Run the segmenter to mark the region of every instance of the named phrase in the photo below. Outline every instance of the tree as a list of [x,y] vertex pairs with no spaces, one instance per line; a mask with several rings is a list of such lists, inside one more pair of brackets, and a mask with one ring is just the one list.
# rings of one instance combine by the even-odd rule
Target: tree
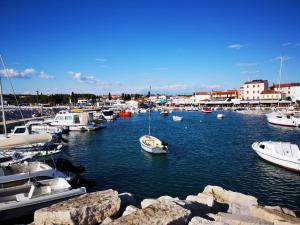
[[150,97],[151,95],[150,91],[148,91],[148,95],[146,96]]
[[110,92],[109,91],[108,98],[110,100],[112,100],[112,97]]

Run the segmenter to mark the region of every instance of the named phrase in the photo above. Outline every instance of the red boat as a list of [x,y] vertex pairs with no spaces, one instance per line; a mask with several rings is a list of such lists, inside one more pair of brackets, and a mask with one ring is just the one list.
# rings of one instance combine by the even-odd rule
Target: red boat
[[211,108],[207,107],[203,107],[201,111],[204,113],[211,113],[212,112]]
[[118,116],[119,114],[119,117],[131,117],[132,115],[132,113],[130,112],[119,112]]

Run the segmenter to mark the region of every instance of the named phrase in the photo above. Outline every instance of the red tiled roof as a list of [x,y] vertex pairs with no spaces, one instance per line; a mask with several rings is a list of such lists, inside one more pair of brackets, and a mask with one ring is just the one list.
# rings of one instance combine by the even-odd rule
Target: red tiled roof
[[285,87],[300,86],[300,83],[286,83],[282,84],[278,85],[280,84],[273,84],[272,88],[278,88],[280,85],[281,88]]
[[280,94],[280,92],[276,92],[276,91],[269,89],[267,90],[265,90],[260,93],[263,94]]
[[236,94],[237,95],[238,94],[238,90],[229,90],[227,91],[212,91],[212,94],[215,95],[232,95]]
[[207,92],[196,92],[195,95],[209,95],[209,93]]

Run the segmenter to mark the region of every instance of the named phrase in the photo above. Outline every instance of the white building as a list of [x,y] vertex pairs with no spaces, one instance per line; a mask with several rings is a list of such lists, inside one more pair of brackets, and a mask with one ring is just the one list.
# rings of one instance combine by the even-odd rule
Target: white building
[[300,101],[300,85],[298,86],[291,86],[291,93],[290,95],[292,102]]
[[260,94],[264,91],[268,89],[268,81],[266,80],[253,80],[251,81],[246,81],[243,85],[243,100],[259,100],[260,98]]
[[285,93],[280,92],[269,89],[267,90],[266,90],[262,92],[261,92],[260,96],[260,100],[275,100],[284,99],[286,95],[285,94]]
[[273,84],[273,86],[271,87],[273,90],[281,92],[285,94],[287,96],[285,97],[290,97],[293,102],[300,100],[300,83],[285,83],[283,84]]
[[199,102],[198,103],[202,101],[206,101],[211,99],[211,96],[209,92],[196,92],[194,96],[195,102]]

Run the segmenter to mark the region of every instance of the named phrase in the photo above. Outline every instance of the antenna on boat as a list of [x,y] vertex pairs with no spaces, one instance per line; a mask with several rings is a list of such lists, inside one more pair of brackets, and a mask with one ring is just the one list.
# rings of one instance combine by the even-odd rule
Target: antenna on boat
[[[2,83],[2,79],[0,75],[0,95],[1,101],[2,115],[2,119],[4,130],[4,134],[6,138],[7,136],[7,130],[6,123],[5,112],[4,105],[3,94]],[[0,54],[1,61],[6,74],[7,75],[8,75],[2,58],[2,55]]]

